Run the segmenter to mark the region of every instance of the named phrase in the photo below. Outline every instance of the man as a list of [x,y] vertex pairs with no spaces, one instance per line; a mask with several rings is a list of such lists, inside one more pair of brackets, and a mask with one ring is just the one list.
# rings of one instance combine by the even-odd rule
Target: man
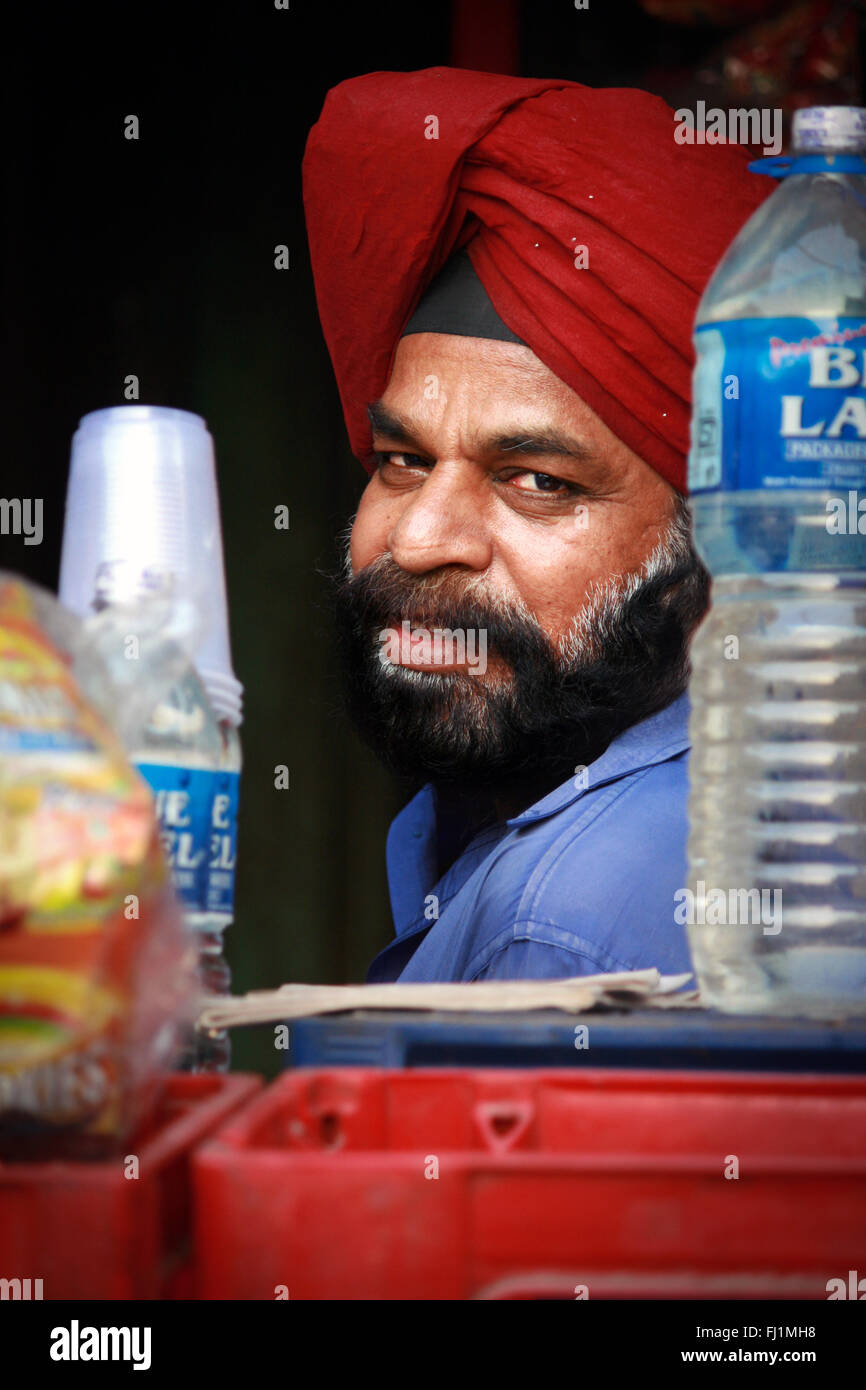
[[371,474],[352,528],[336,604],[352,714],[362,734],[394,770],[424,784],[391,826],[386,854],[396,938],[373,962],[367,980],[431,981],[560,977],[654,966],[665,972],[691,969],[685,930],[674,922],[674,894],[686,879],[689,637],[707,607],[708,579],[691,545],[685,491],[691,320],[713,265],[767,191],[736,148],[677,145],[672,111],[648,94],[434,68],[421,73],[371,74],[335,87],[308,142],[304,166],[305,202],[317,299],[353,446]]

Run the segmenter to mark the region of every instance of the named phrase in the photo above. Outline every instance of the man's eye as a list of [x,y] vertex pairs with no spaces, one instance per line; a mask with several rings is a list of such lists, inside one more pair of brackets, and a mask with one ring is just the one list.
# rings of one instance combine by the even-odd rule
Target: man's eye
[[527,472],[513,476],[509,481],[520,490],[532,493],[558,494],[563,496],[575,490],[572,485],[560,479],[544,473],[531,473]]
[[426,461],[418,455],[396,451],[376,451],[374,455],[376,462],[379,467],[390,464],[400,468],[409,468],[426,467]]

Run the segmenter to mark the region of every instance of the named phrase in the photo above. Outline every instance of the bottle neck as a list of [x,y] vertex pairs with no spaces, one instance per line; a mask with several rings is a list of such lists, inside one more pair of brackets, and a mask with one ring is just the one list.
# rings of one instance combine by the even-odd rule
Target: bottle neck
[[789,155],[767,157],[752,161],[748,166],[750,171],[763,174],[780,180],[803,174],[826,174],[851,175],[866,174],[866,158],[863,153],[834,151],[804,152],[795,150]]

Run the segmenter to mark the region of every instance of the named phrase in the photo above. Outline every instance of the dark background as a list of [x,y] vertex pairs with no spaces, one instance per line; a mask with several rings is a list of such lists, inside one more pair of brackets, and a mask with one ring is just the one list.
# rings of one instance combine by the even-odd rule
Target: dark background
[[[124,377],[138,375],[142,401],[183,408],[205,416],[217,449],[235,671],[245,686],[237,912],[226,942],[237,992],[293,981],[361,981],[371,958],[393,934],[384,873],[384,842],[401,793],[360,745],[341,715],[324,574],[336,565],[335,535],[353,514],[365,476],[348,451],[337,394],[317,317],[303,221],[300,172],[304,143],[329,87],[370,70],[408,70],[442,64],[574,79],[593,86],[642,86],[675,101],[684,91],[715,96],[702,71],[726,36],[715,23],[678,24],[650,16],[635,0],[596,0],[579,12],[569,0],[333,4],[293,0],[287,12],[264,0],[220,4],[116,5],[103,13],[85,2],[73,8],[34,7],[28,18],[4,19],[2,327],[2,497],[44,497],[44,541],[40,547],[0,535],[0,565],[56,588],[70,439],[83,413],[122,402]],[[268,1029],[235,1033],[235,1065],[272,1075],[280,1064]],[[134,112],[140,119],[140,140],[124,139],[124,117]],[[290,507],[290,531],[274,530],[274,506]],[[291,269],[274,270],[274,246],[289,246]],[[290,790],[274,790],[274,766],[290,767]]]

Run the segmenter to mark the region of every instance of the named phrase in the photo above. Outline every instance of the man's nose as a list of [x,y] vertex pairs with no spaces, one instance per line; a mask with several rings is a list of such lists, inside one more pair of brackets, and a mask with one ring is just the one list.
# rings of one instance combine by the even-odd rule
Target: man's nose
[[412,494],[387,539],[388,549],[397,566],[409,572],[422,573],[447,565],[461,565],[481,572],[491,563],[492,548],[483,501],[483,480],[474,476],[476,471],[456,462],[438,461],[417,491]]

